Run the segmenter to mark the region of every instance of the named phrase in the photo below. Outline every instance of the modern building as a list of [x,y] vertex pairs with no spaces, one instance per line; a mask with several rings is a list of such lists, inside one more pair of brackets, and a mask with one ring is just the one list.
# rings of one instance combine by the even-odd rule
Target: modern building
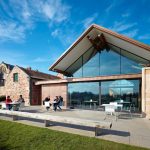
[[37,85],[36,87],[35,82],[37,81],[50,80],[59,79],[59,77],[58,77],[40,72],[39,71],[35,71],[30,68],[25,68],[17,66],[15,66],[2,62],[0,65],[0,96],[10,96],[12,100],[17,100],[19,97],[19,95],[23,95],[23,97],[25,100],[25,104],[28,105],[41,105],[41,86]]
[[54,98],[57,94],[63,96],[65,103],[65,107],[71,107],[85,109],[87,108],[94,109],[98,107],[102,104],[107,103],[114,101],[121,101],[133,103],[137,110],[146,114],[147,116],[150,115],[150,50],[150,46],[144,44],[132,39],[102,27],[94,24],[87,29],[58,59],[50,68],[50,70],[62,74],[66,77],[63,79],[44,81],[39,81],[35,83],[42,86],[42,98],[44,98],[47,94]]

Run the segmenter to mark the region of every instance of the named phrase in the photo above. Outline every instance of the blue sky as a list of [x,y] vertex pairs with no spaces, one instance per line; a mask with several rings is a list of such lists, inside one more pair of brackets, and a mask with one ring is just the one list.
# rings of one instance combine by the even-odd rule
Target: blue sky
[[30,66],[34,69],[48,73],[52,73],[48,69],[51,64],[66,50],[87,27],[93,23],[95,23],[127,36],[133,38],[142,42],[150,45],[150,0],[81,0],[17,0],[1,0],[0,3],[0,62],[4,61],[11,64],[18,65],[25,67],[29,67]]

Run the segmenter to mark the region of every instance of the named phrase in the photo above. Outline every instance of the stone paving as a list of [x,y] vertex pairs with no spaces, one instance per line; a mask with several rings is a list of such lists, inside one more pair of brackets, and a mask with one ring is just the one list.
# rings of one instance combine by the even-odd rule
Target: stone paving
[[[106,129],[102,129],[104,130],[102,134],[95,138],[99,138],[117,142],[122,143],[134,145],[144,147],[150,148],[150,120],[146,119],[147,118],[142,118],[140,114],[133,114],[132,119],[129,113],[121,113],[118,120],[116,121],[114,116],[110,116],[105,119],[108,121],[112,121],[113,125],[111,129],[110,130]],[[75,109],[71,110],[65,110],[59,111],[59,110],[55,112],[51,110],[47,111],[43,107],[37,106],[34,106],[30,107],[26,107],[20,111],[25,111],[34,113],[38,113],[49,114],[57,116],[62,116],[80,118],[88,119],[93,120],[104,120],[105,114],[105,113],[101,111],[83,110],[79,110]],[[93,130],[95,129],[88,127],[84,127],[72,125],[68,125],[59,123],[54,123],[52,126],[48,127],[49,129],[62,131],[65,132],[76,134],[87,136],[94,137],[94,133]],[[36,121],[31,119],[25,120],[26,119],[22,119],[17,122],[35,126],[43,127],[43,122],[41,121]],[[11,120],[11,118],[3,116],[0,115],[0,119],[4,119]]]

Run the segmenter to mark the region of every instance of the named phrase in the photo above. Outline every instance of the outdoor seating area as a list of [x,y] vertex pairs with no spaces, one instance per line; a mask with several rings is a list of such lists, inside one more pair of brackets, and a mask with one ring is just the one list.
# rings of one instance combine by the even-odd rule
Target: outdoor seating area
[[54,100],[50,100],[50,96],[46,97],[43,101],[43,104],[45,107],[47,111],[51,109],[51,110],[56,111],[59,107],[59,110],[62,110],[61,106],[63,105],[63,97],[59,96],[56,96]]
[[6,100],[1,102],[0,103],[0,108],[4,110],[9,110],[18,111],[22,108],[24,107],[25,103],[25,102],[21,94],[18,100],[12,100],[11,101],[10,96],[7,96]]
[[1,109],[6,110],[10,110],[17,111],[24,107],[24,103],[16,102],[12,102],[8,104],[4,103],[6,102],[1,102],[0,105]]
[[125,102],[122,100],[115,102],[111,102],[108,104],[103,104],[100,106],[104,107],[105,115],[105,120],[107,117],[107,115],[114,115],[115,117],[116,122],[117,120],[121,114],[122,113],[126,113],[124,112],[128,113],[131,118],[132,118],[132,113],[135,112],[135,108],[133,104],[129,102]]

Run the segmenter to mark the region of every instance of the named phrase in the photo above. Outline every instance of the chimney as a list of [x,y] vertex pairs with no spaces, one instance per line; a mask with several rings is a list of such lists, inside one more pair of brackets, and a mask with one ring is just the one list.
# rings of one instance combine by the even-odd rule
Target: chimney
[[31,67],[27,67],[27,70],[31,70]]

